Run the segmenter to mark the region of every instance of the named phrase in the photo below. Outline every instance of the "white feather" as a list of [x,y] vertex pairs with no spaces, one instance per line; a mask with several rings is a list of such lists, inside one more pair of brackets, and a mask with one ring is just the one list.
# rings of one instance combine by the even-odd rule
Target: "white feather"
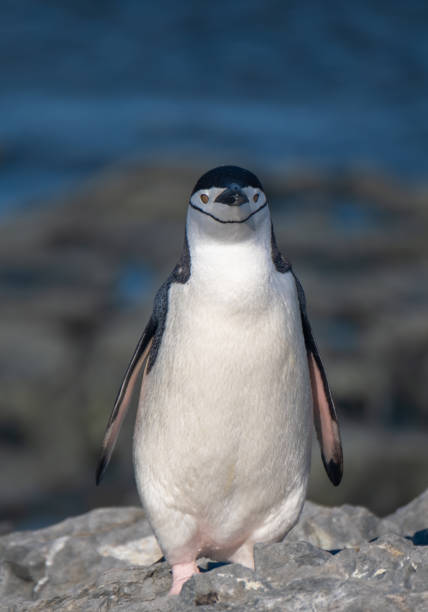
[[270,217],[267,209],[254,227],[224,226],[217,228],[227,239],[201,233],[198,212],[189,211],[188,234],[191,256],[191,276],[187,284],[171,284],[166,327],[155,365],[144,381],[136,424],[134,450],[137,486],[162,549],[171,563],[191,562],[202,553],[221,559],[229,558],[244,542],[272,541],[282,538],[296,522],[304,500],[310,463],[312,398],[295,282],[291,273],[280,274],[273,267],[270,250]]

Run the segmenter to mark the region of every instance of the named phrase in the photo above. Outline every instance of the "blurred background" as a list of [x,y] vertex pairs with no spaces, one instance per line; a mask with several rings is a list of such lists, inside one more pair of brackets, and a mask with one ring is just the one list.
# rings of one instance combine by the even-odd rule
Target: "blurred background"
[[384,516],[428,487],[428,234],[428,4],[415,1],[400,2],[363,0],[344,2],[250,0],[230,2],[111,0],[1,0],[0,33],[0,530],[40,527],[97,506],[139,504],[133,480],[131,444],[135,409],[131,410],[103,485],[94,486],[94,473],[104,429],[127,363],[150,313],[154,292],[174,265],[181,249],[188,196],[200,173],[225,162],[246,166],[259,175],[269,194],[278,241],[305,286],[312,322],[340,415],[345,455],[345,473],[342,485],[335,490],[325,476],[315,446],[309,498],[318,502],[363,504]]

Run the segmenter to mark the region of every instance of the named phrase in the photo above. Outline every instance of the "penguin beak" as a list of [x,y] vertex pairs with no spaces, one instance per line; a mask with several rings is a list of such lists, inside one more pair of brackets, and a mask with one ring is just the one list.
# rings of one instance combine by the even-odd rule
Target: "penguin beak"
[[234,185],[225,189],[214,201],[231,206],[240,206],[245,203],[248,203],[248,198],[238,186]]

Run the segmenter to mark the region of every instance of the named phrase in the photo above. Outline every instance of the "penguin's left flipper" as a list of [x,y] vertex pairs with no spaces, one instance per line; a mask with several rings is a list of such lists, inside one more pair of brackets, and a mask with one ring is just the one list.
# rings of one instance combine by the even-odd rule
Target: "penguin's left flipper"
[[138,374],[139,374],[143,365],[149,354],[153,341],[157,326],[156,321],[152,315],[140,339],[127,369],[120,388],[111,414],[107,425],[106,432],[104,437],[101,456],[97,467],[96,476],[96,484],[99,484],[108,466],[122,423],[127,411]]
[[312,332],[306,309],[306,301],[303,289],[298,279],[293,273],[298,294],[303,332],[308,358],[308,362],[312,388],[314,421],[318,439],[320,444],[323,463],[331,482],[336,486],[341,482],[343,470],[343,455],[340,434],[336,412],[325,372]]

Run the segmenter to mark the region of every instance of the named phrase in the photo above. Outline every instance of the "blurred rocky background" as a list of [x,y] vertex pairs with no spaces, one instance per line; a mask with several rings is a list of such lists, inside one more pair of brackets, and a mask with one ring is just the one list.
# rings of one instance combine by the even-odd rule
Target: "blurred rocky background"
[[95,489],[94,473],[104,429],[127,363],[150,312],[154,292],[173,266],[181,250],[188,194],[200,174],[216,164],[231,163],[247,166],[259,175],[270,197],[277,238],[305,287],[313,325],[341,419],[345,458],[345,476],[340,488],[333,488],[324,474],[315,446],[309,499],[326,504],[353,503],[385,516],[426,489],[428,481],[428,239],[428,125],[425,118],[428,99],[428,5],[416,2],[276,2],[272,0],[227,3],[110,1],[3,1],[0,28],[0,366],[0,530],[40,527],[99,506],[138,504],[133,478],[131,455],[133,413],[132,409],[102,486]]

